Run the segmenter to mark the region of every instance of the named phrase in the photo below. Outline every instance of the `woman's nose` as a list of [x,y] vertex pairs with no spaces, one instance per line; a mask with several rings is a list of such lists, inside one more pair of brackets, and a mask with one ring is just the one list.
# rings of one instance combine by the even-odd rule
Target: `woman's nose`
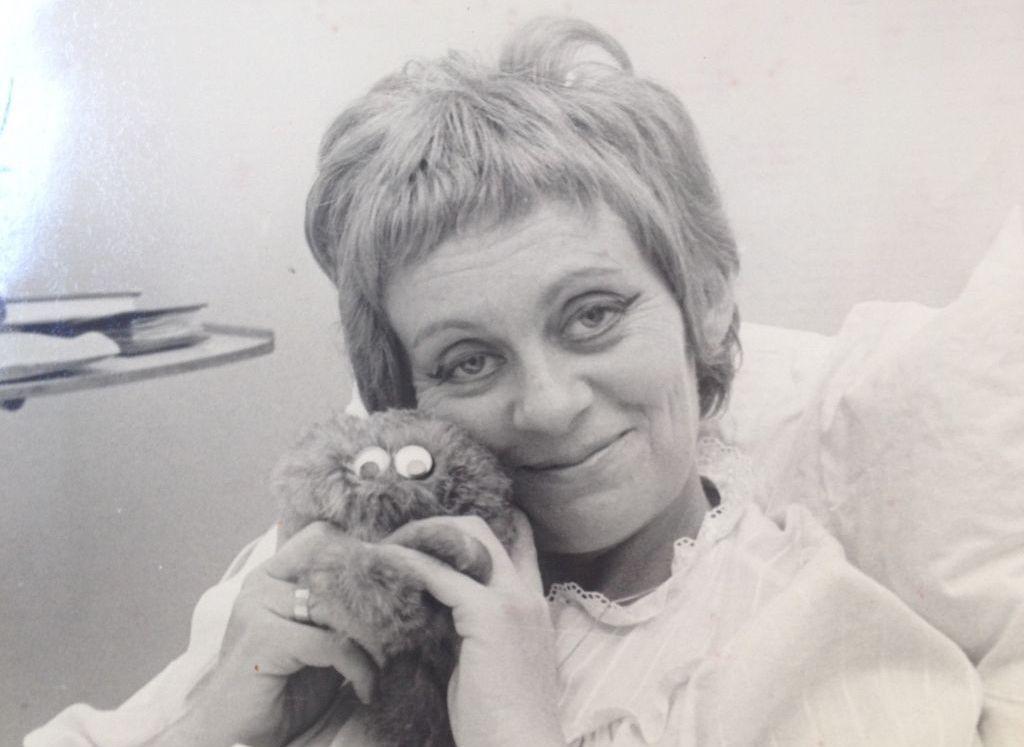
[[512,419],[514,427],[520,430],[555,435],[568,433],[579,415],[589,407],[593,399],[592,388],[584,376],[560,356],[537,355],[524,362],[517,383],[517,389],[512,407]]

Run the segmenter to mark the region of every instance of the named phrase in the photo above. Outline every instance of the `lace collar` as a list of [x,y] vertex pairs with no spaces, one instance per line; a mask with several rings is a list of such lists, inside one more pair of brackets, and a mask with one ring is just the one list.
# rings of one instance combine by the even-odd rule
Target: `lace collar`
[[708,511],[695,538],[683,537],[675,541],[671,573],[667,580],[642,597],[627,604],[620,604],[597,592],[588,591],[574,583],[553,584],[547,596],[550,605],[576,605],[604,626],[633,626],[651,619],[664,609],[673,583],[686,574],[700,556],[723,538],[730,534],[752,499],[755,483],[750,463],[738,449],[713,438],[701,438],[698,443],[697,467],[700,475],[711,480],[718,489],[721,499],[718,506]]

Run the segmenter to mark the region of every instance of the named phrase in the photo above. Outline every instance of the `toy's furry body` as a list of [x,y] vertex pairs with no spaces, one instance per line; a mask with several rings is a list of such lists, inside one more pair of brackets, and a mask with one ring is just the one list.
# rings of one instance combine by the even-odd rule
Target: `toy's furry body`
[[[367,419],[339,415],[313,426],[277,467],[272,481],[282,509],[280,531],[285,539],[313,521],[326,520],[341,528],[347,536],[320,555],[299,585],[311,588],[310,615],[314,623],[336,630],[362,644],[381,667],[371,707],[370,726],[382,744],[400,747],[452,745],[446,705],[447,684],[455,663],[455,634],[449,611],[430,597],[419,584],[377,552],[375,545],[412,520],[436,516],[476,515],[484,519],[507,548],[514,538],[509,482],[492,454],[454,425],[409,411],[392,411],[372,415]],[[436,556],[481,582],[490,576],[490,557],[481,543],[458,531],[432,527],[400,532],[396,541]],[[418,477],[403,477],[396,469],[396,453],[411,444],[425,448],[433,459],[432,470]],[[378,447],[391,457],[372,467],[359,470],[357,460],[369,447]]]

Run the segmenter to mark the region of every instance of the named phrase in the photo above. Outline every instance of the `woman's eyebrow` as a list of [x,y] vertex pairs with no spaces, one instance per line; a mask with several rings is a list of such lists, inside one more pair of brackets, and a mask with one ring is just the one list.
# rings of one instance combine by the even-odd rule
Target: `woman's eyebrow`
[[581,267],[562,275],[553,283],[543,290],[541,301],[546,304],[554,302],[563,294],[566,288],[582,281],[611,278],[621,275],[622,270],[619,266],[603,265]]
[[[580,282],[588,280],[610,278],[621,274],[621,268],[614,266],[598,266],[579,267],[560,276],[543,291],[539,300],[543,304],[549,304],[555,302],[564,292],[567,287]],[[410,348],[416,348],[435,334],[445,331],[479,332],[479,325],[462,318],[445,317],[429,322],[415,333]]]
[[478,330],[477,325],[461,319],[451,318],[441,318],[431,322],[416,332],[412,341],[411,347],[415,348],[431,337],[439,332],[453,330],[469,332],[474,332]]

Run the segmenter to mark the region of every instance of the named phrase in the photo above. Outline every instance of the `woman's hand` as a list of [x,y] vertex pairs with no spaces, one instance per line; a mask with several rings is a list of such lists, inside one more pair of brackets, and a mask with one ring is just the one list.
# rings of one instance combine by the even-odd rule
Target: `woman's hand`
[[337,539],[338,530],[323,521],[304,528],[279,548],[276,554],[247,577],[232,610],[217,663],[191,695],[187,715],[161,736],[155,745],[230,745],[239,742],[256,747],[283,745],[310,727],[337,699],[346,679],[364,703],[372,692],[376,668],[366,651],[336,633],[292,620],[296,579],[325,545]]
[[476,517],[426,519],[416,523],[449,523],[481,541],[492,555],[493,571],[490,580],[484,585],[430,556],[398,545],[393,548],[394,557],[412,572],[435,598],[452,609],[456,631],[461,639],[458,662],[449,685],[448,702],[455,742],[461,747],[564,746],[556,706],[558,695],[553,632],[540,578],[532,535],[527,519],[517,511],[517,541],[508,553],[487,525]]

